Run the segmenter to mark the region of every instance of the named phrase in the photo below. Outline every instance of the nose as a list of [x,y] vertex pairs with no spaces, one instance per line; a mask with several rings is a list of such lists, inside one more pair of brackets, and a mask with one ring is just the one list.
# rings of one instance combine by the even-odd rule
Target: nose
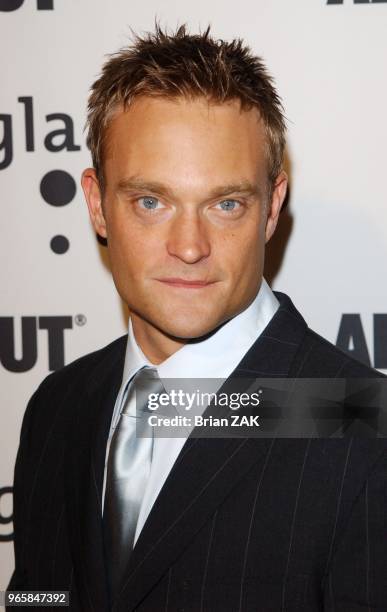
[[196,211],[183,211],[176,217],[170,228],[167,244],[167,250],[170,255],[178,258],[184,262],[192,264],[197,262],[209,256],[211,250],[209,238],[206,229],[204,220],[200,218],[200,214]]

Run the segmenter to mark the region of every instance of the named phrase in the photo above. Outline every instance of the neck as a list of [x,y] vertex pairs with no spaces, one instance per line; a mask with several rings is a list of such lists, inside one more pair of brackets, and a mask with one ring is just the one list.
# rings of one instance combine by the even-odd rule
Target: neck
[[134,313],[131,313],[131,317],[133,332],[137,343],[146,357],[152,364],[156,365],[160,364],[186,344],[182,339],[171,337],[167,335],[138,316]]

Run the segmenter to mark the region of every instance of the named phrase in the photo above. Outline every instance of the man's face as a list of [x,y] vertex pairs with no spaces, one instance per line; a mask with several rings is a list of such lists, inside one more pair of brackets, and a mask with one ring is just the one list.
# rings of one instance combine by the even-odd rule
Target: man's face
[[136,318],[169,336],[184,339],[198,338],[210,332],[246,308],[253,300],[261,283],[264,260],[264,247],[274,230],[286,190],[286,175],[280,175],[272,197],[268,202],[267,165],[264,130],[256,109],[241,111],[238,101],[214,105],[203,99],[192,100],[139,97],[126,112],[118,111],[110,123],[105,137],[103,202],[93,170],[84,172],[83,183],[95,229],[101,235],[107,237],[112,273],[118,292]]

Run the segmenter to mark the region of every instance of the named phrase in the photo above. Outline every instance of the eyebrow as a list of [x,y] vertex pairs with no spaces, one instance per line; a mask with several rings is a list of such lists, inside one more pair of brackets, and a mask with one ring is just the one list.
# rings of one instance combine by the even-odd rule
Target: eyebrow
[[[167,196],[173,199],[173,191],[166,185],[157,181],[149,181],[136,176],[135,176],[120,180],[117,186],[118,191],[134,191],[151,192]],[[208,199],[220,197],[235,193],[249,195],[254,195],[260,197],[262,192],[260,187],[249,182],[251,181],[243,180],[237,183],[232,183],[215,187],[211,189],[208,195]]]

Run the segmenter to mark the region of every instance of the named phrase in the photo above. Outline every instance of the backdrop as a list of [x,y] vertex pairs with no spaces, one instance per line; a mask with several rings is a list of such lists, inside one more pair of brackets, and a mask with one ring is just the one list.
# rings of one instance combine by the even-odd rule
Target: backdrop
[[1,402],[0,493],[0,590],[5,588],[13,568],[12,531],[12,477],[22,417],[29,397],[45,375],[82,355],[103,346],[126,331],[127,314],[110,278],[106,249],[96,241],[79,185],[80,172],[91,163],[83,131],[88,90],[100,69],[105,56],[127,43],[131,27],[137,32],[153,29],[155,17],[171,29],[186,21],[194,32],[212,23],[212,34],[220,38],[243,37],[266,61],[284,101],[289,128],[287,166],[291,181],[290,201],[268,252],[266,274],[274,288],[288,292],[312,328],[360,359],[381,370],[387,369],[387,290],[383,271],[387,256],[386,144],[387,138],[387,0],[241,0],[237,3],[225,0],[149,0],[135,3],[123,0],[0,0],[0,54],[2,65],[0,115],[2,294],[0,317]]

